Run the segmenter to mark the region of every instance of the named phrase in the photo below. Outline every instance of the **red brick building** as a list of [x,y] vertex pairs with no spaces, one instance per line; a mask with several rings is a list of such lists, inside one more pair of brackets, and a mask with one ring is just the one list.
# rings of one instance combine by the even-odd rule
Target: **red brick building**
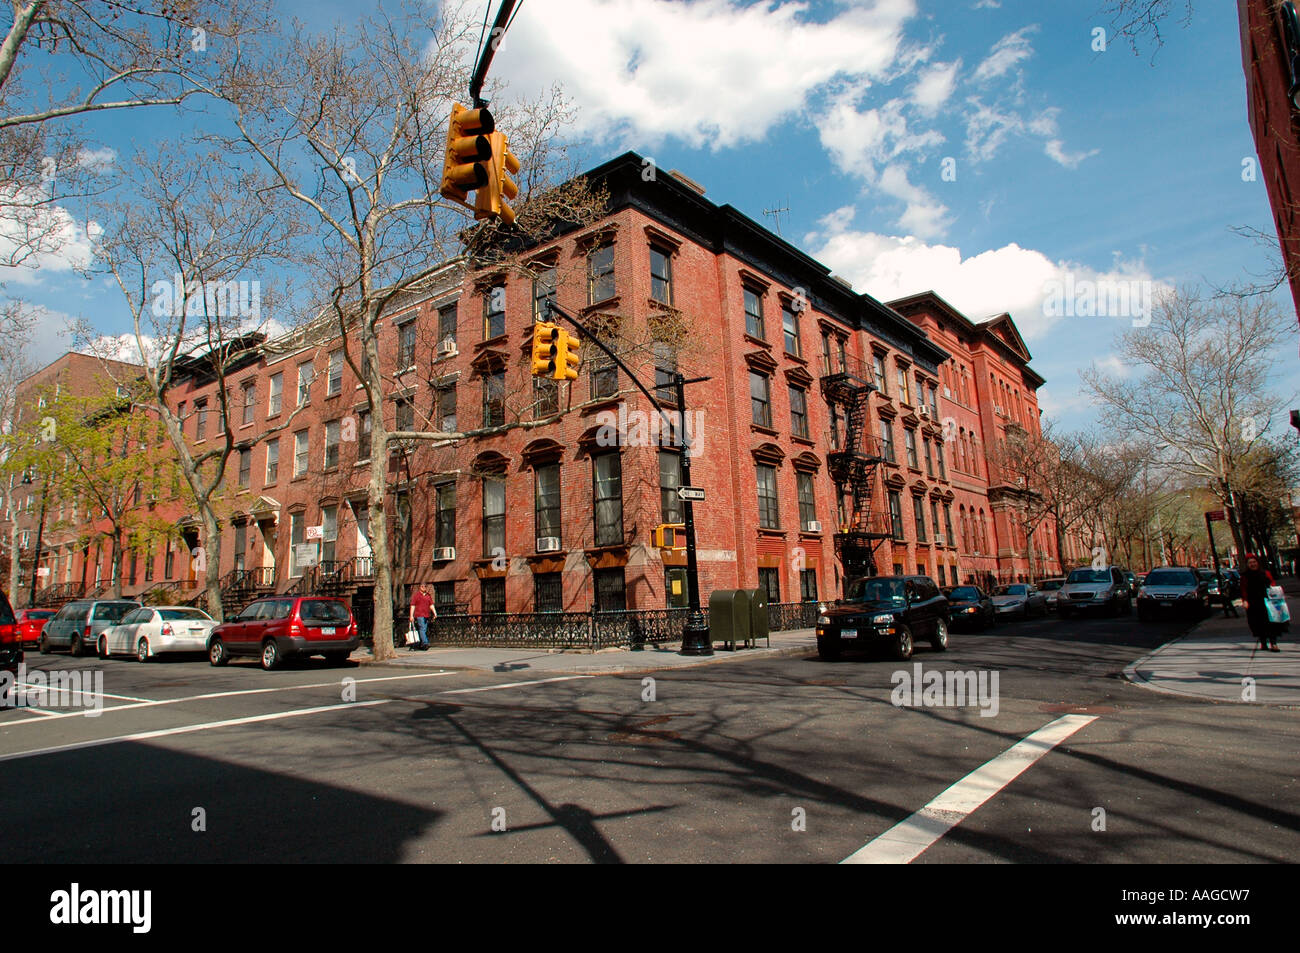
[[1292,0],[1238,0],[1239,24],[1246,84],[1248,117],[1259,160],[1259,171],[1268,192],[1284,266],[1298,313],[1300,309],[1300,221],[1295,197],[1300,189],[1300,91],[1300,24]]
[[[686,389],[693,483],[708,493],[695,512],[702,597],[716,588],[763,587],[773,603],[839,596],[845,574],[899,571],[928,573],[945,585],[989,572],[1002,580],[1029,574],[1028,562],[999,522],[1002,510],[979,454],[1003,425],[994,404],[1036,424],[1038,378],[1008,316],[976,326],[931,294],[886,307],[733,208],[711,203],[700,187],[675,173],[644,180],[642,158],[628,152],[587,174],[610,190],[609,213],[594,227],[570,231],[528,251],[518,266],[482,269],[461,258],[440,266],[386,318],[379,363],[391,387],[384,418],[389,429],[472,433],[455,441],[418,442],[386,460],[396,578],[403,586],[429,580],[439,605],[509,613],[685,605],[685,557],[651,545],[654,526],[680,522],[680,450],[665,438],[650,403],[587,342],[579,380],[557,384],[530,376],[531,330],[547,298],[615,341],[623,358],[667,405],[671,372],[710,378]],[[218,383],[201,362],[191,364],[170,395],[197,448],[230,430],[233,440],[220,560],[224,589],[235,604],[264,591],[318,591],[346,596],[363,618],[373,597],[366,489],[369,454],[366,405],[333,324],[323,323],[263,344],[260,354],[226,375],[230,420],[219,419]],[[155,574],[195,591],[191,573],[161,564],[166,554],[154,553]],[[200,545],[198,520],[181,513],[177,528],[187,550]]]

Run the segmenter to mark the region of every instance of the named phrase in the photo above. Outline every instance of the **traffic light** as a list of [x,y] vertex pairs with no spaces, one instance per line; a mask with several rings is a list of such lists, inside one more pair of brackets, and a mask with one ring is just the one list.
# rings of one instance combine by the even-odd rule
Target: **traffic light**
[[652,542],[655,547],[662,550],[685,551],[685,543],[684,524],[660,524],[652,529]]
[[532,375],[537,376],[550,376],[555,375],[560,364],[559,359],[560,343],[565,333],[554,323],[539,322],[534,324],[532,351]]
[[578,376],[578,370],[581,360],[579,349],[580,342],[578,337],[574,334],[561,330],[558,352],[553,375],[555,380],[576,380]]
[[505,134],[491,131],[486,137],[489,147],[489,157],[486,163],[487,171],[487,182],[477,191],[475,219],[499,218],[507,223],[513,223],[517,215],[506,200],[512,200],[518,195],[518,186],[511,177],[520,170],[520,162],[510,151]]
[[486,108],[468,109],[453,103],[449,125],[444,170],[440,190],[442,196],[468,206],[469,191],[482,190],[488,184],[491,176],[490,161],[493,154],[492,137],[495,133],[494,119]]

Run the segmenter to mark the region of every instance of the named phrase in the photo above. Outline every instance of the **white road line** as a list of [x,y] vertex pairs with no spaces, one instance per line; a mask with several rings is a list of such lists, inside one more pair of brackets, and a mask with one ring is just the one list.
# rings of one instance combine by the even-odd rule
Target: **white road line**
[[379,699],[365,702],[342,703],[312,708],[295,710],[151,731],[49,747],[21,752],[0,755],[0,762],[35,757],[44,755],[131,741],[144,741],[174,735],[276,720],[350,708],[375,706],[389,703],[390,699]]
[[588,678],[595,677],[591,675],[575,675],[520,682],[508,683],[486,686],[445,691],[439,694],[446,695],[451,695],[482,692],[511,688]]
[[135,702],[150,702],[150,699],[114,694],[105,692],[101,693],[65,689],[48,684],[36,685],[26,682],[19,682],[17,686],[49,692],[56,691],[65,691],[69,694],[86,695],[98,695],[103,698],[117,699]]
[[[121,705],[104,707],[99,714],[221,698],[325,687],[339,687],[341,680],[331,682],[300,685],[289,685],[258,689],[221,692]],[[357,685],[389,681],[439,677],[455,674],[455,671],[440,671],[431,673],[361,679],[356,680]],[[41,712],[50,718],[87,717],[86,712],[80,711],[71,712]],[[41,723],[40,719],[0,725],[0,733],[9,728],[31,723]],[[29,708],[24,710],[35,711]]]
[[1095,720],[1097,716],[1072,714],[1063,716],[1039,729],[949,787],[921,809],[882,834],[841,862],[847,864],[910,863],[1057,745]]

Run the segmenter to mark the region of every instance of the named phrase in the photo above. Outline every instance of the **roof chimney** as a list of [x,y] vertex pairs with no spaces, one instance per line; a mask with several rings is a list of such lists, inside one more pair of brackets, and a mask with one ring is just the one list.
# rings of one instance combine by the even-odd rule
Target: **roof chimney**
[[668,171],[670,175],[703,197],[706,191],[704,186],[690,178],[678,170],[674,169]]

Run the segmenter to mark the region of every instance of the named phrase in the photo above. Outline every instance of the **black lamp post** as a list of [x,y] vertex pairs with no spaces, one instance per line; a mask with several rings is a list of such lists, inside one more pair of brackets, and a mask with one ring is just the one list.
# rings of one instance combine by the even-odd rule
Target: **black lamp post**
[[[32,563],[32,577],[30,587],[28,607],[35,606],[37,583],[37,576],[43,539],[43,529],[46,512],[48,485],[43,483],[38,528]],[[30,486],[32,482],[31,473],[28,471],[24,473],[23,484]]]

